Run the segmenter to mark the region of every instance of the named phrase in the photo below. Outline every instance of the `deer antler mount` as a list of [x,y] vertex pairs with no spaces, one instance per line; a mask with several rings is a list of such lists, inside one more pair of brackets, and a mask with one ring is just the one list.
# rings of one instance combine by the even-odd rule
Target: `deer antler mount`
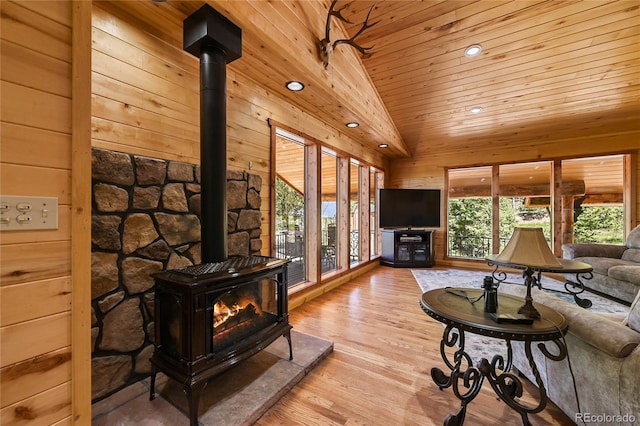
[[338,1],[339,0],[332,0],[326,21],[325,34],[325,38],[319,41],[319,56],[325,68],[327,68],[329,64],[329,58],[334,49],[340,44],[346,44],[350,45],[359,51],[366,57],[370,56],[369,50],[375,46],[367,47],[360,46],[355,39],[363,33],[367,29],[372,27],[378,23],[379,21],[369,24],[369,18],[375,6],[375,4],[371,7],[361,28],[349,39],[339,39],[332,42],[330,38],[331,16],[335,17],[340,20],[347,23],[353,24],[342,15],[342,11],[346,9],[351,3],[349,3],[336,10],[335,7]]

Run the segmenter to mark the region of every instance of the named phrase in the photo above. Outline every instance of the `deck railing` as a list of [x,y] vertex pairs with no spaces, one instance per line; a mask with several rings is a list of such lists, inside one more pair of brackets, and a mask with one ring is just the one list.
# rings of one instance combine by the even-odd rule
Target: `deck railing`
[[[453,257],[470,258],[483,259],[492,254],[492,243],[493,239],[490,237],[453,235],[449,235],[448,244],[448,256]],[[504,248],[509,240],[509,237],[500,237],[500,249]]]

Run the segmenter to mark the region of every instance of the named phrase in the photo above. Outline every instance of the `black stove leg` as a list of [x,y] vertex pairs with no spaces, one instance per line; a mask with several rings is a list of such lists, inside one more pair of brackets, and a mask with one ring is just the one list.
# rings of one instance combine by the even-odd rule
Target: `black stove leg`
[[155,394],[155,383],[157,370],[155,366],[152,366],[152,368],[150,380],[150,400],[154,400],[156,395]]
[[185,384],[184,391],[187,397],[188,403],[190,422],[190,426],[199,426],[198,417],[199,404],[201,395],[203,389],[207,383],[207,380],[196,383],[191,386]]
[[293,360],[292,342],[291,337],[290,329],[283,334],[283,336],[287,339],[289,346],[289,351],[290,353],[289,360]]

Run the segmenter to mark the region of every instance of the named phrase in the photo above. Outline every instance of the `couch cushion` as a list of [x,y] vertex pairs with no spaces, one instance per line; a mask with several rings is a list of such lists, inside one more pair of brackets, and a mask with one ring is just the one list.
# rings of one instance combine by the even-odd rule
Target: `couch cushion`
[[638,292],[635,299],[632,304],[628,315],[623,323],[633,330],[634,330],[640,333],[640,292]]
[[585,243],[579,243],[575,244],[562,244],[563,258],[568,259],[574,259],[588,257],[599,257],[620,259],[622,255],[628,248],[627,246],[619,244],[586,243]]
[[640,225],[639,225],[631,231],[627,237],[626,242],[626,246],[632,248],[640,248]]
[[631,266],[637,266],[635,262],[633,262],[626,260],[610,258],[602,257],[581,257],[574,259],[574,260],[586,263],[592,266],[594,273],[604,275],[608,275],[610,268],[614,266],[628,265]]
[[640,248],[630,248],[626,250],[622,253],[621,259],[624,260],[631,261],[640,263]]
[[638,265],[619,265],[610,267],[608,273],[609,277],[619,280],[629,282],[640,286],[640,264]]

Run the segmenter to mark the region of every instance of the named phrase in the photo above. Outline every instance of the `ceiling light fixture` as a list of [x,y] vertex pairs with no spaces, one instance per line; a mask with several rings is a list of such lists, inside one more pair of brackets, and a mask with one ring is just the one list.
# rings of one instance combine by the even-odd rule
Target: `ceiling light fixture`
[[389,145],[385,143],[382,143],[377,146],[380,148],[388,148]]
[[483,108],[478,106],[474,107],[473,107],[468,111],[473,114],[478,114],[483,111]]
[[355,122],[350,122],[346,124],[346,127],[351,128],[357,128],[359,125],[359,123]]
[[286,83],[287,90],[288,89],[295,92],[303,90],[305,86],[304,85],[304,84],[298,81],[290,81]]
[[479,55],[482,51],[482,47],[478,44],[474,44],[466,48],[464,53],[466,57],[475,57]]

